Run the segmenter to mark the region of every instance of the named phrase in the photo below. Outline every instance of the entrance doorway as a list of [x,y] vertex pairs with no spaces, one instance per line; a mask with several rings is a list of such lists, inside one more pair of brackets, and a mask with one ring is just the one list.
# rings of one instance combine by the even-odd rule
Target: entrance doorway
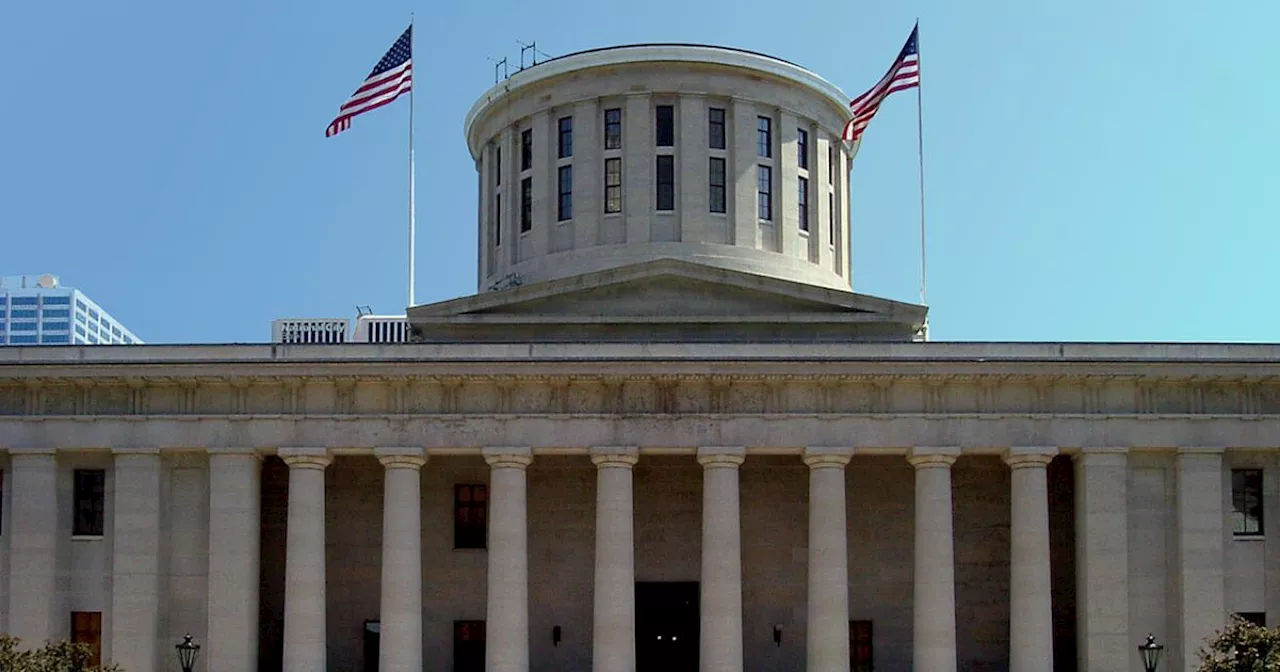
[[699,584],[695,582],[636,582],[636,654],[637,672],[697,672],[699,664]]

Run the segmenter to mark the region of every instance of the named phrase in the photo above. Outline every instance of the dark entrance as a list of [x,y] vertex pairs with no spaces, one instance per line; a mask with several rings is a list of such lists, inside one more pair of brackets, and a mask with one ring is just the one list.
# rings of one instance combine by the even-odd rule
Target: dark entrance
[[637,672],[697,672],[699,663],[699,584],[695,582],[636,582],[636,654]]

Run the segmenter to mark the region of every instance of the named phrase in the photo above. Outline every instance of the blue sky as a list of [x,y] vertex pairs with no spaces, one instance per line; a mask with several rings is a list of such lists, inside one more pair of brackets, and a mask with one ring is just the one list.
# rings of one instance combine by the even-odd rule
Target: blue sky
[[[128,0],[113,2],[9,3],[0,20],[0,237],[0,275],[51,272],[88,293],[148,342],[264,342],[274,317],[352,316],[357,304],[394,314],[405,305],[407,100],[357,119],[351,131],[327,140],[322,132],[337,108],[417,12],[416,82],[419,303],[475,292],[475,176],[461,133],[465,112],[493,81],[492,56],[518,61],[520,39],[551,55],[622,43],[672,41],[724,44],[769,53],[811,68],[854,96],[880,78],[918,16],[921,30],[931,321],[934,340],[1031,340],[1280,341],[1280,263],[1280,82],[1280,48],[1274,38],[1280,3],[1258,0],[1223,3],[1156,0],[1050,2],[820,2],[785,5],[759,0],[688,0],[431,3],[397,0],[376,3]],[[865,137],[852,177],[854,290],[901,300],[920,300],[915,95],[908,91],[886,101]]]

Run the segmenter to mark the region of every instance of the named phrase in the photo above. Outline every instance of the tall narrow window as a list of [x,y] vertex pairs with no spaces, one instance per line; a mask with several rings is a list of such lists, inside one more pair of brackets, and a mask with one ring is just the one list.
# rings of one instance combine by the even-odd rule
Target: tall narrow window
[[772,191],[771,168],[768,166],[760,165],[758,168],[758,219],[767,221],[772,219]]
[[83,644],[87,646],[90,652],[89,664],[94,667],[101,666],[102,612],[71,612],[71,642],[77,644]]
[[711,157],[709,165],[709,211],[715,213],[726,213],[725,170],[725,158]]
[[1233,535],[1238,536],[1259,536],[1263,535],[1262,469],[1238,469],[1232,471],[1232,507]]
[[758,145],[758,156],[768,158],[772,156],[771,152],[772,144],[771,119],[767,117],[758,117],[757,137]]
[[531,205],[532,197],[532,178],[526,177],[521,182],[520,229],[522,233],[530,231],[532,227]]
[[674,113],[673,106],[667,105],[658,105],[655,110],[656,128],[656,145],[661,147],[674,146]]
[[572,117],[559,118],[558,125],[558,158],[564,158],[571,157],[573,153]]
[[828,240],[829,244],[834,245],[835,243],[835,225],[837,213],[835,211],[835,206],[834,193],[829,193],[828,196]]
[[809,166],[808,153],[808,132],[804,129],[797,129],[797,137],[798,167],[807,170]]
[[74,470],[74,499],[73,536],[100,536],[104,535],[105,475],[104,470],[80,470]]
[[558,172],[558,220],[561,221],[572,219],[572,165],[560,166]]
[[807,178],[801,177],[797,179],[798,184],[797,201],[799,230],[809,232],[808,180]]
[[485,666],[486,623],[482,620],[473,621],[455,621],[453,636],[453,672],[484,672]]
[[480,484],[455,484],[455,498],[454,545],[455,549],[482,549],[486,547],[487,525],[487,486]]
[[531,169],[532,165],[533,143],[532,129],[524,129],[521,134],[521,169],[522,171]]
[[657,184],[656,201],[656,210],[663,211],[674,210],[674,157],[670,155],[658,155],[656,159]]
[[495,194],[494,213],[493,219],[494,223],[494,233],[493,237],[495,247],[500,246],[502,241],[502,208],[502,204],[501,193]]
[[837,154],[834,142],[832,142],[828,147],[828,184],[834,185],[834,178],[837,159]]
[[607,158],[605,162],[605,213],[621,213],[622,199],[621,158]]
[[494,162],[494,181],[495,185],[500,186],[502,182],[502,153],[501,146],[495,147]]
[[725,120],[725,110],[722,108],[709,108],[708,113],[708,119],[709,125],[708,129],[709,147],[712,149],[726,149]]
[[849,621],[850,667],[851,672],[871,672],[874,664],[874,657],[873,622],[868,620]]
[[622,112],[621,108],[611,108],[605,110],[604,115],[605,120],[604,127],[604,145],[606,150],[615,149],[620,149],[622,145]]

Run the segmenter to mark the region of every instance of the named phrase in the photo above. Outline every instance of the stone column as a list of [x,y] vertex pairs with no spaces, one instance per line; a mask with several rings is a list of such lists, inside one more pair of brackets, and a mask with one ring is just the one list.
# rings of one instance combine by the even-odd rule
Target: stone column
[[208,641],[218,645],[206,647],[202,652],[209,672],[235,672],[258,669],[261,489],[261,458],[255,450],[247,449],[219,449],[209,455],[209,522]]
[[1178,608],[1180,631],[1182,669],[1189,672],[1196,669],[1199,649],[1205,639],[1224,626],[1226,620],[1223,549],[1225,536],[1223,453],[1222,448],[1180,448],[1177,453],[1177,521],[1178,583],[1181,588]]
[[491,468],[490,483],[490,516],[488,550],[488,579],[486,629],[486,672],[527,672],[529,668],[528,572],[527,535],[527,492],[526,471],[533,458],[529,447],[487,447],[481,452]]
[[705,672],[740,672],[743,668],[743,624],[739,468],[745,457],[745,447],[705,447],[698,450],[697,460],[704,466],[701,575],[700,648],[701,669]]
[[37,646],[43,641],[63,638],[66,625],[57,625],[62,615],[58,608],[56,576],[58,564],[57,541],[60,534],[58,523],[59,504],[57,494],[58,468],[54,449],[12,449],[10,453],[11,512],[9,529],[4,533],[10,535],[8,633],[20,639],[28,646]]
[[1011,468],[1011,495],[1010,672],[1051,672],[1053,666],[1051,586],[1047,485],[1047,466],[1057,452],[1057,448],[1039,447],[1014,447],[1005,454],[1004,459]]
[[807,665],[808,672],[847,672],[850,664],[848,622],[848,565],[845,478],[845,469],[854,451],[850,448],[809,448],[804,451],[803,460],[810,468],[809,495]]
[[332,460],[326,449],[298,448],[282,448],[277,452],[289,467],[285,578],[285,595],[283,649],[283,668],[291,672],[325,672],[327,665],[326,635],[325,508],[325,470]]
[[382,543],[382,572],[380,622],[380,670],[387,672],[420,672],[423,668],[422,532],[421,521],[421,469],[426,460],[424,448],[419,447],[376,448],[375,454],[385,468]]
[[158,668],[160,647],[159,639],[161,542],[160,531],[161,491],[161,458],[157,449],[115,449],[114,454],[111,611],[110,616],[110,648],[112,661],[133,672],[150,672]]
[[1078,659],[1082,672],[1127,672],[1137,653],[1129,634],[1127,451],[1123,448],[1084,448],[1075,455],[1076,591],[1078,634]]
[[922,448],[914,448],[907,458],[915,469],[915,509],[913,669],[925,672],[954,672],[957,668],[953,517],[951,468],[961,451],[956,447]]
[[636,447],[602,447],[591,450],[591,458],[597,469],[597,480],[592,669],[602,672],[635,672],[635,613],[633,467],[639,459]]

